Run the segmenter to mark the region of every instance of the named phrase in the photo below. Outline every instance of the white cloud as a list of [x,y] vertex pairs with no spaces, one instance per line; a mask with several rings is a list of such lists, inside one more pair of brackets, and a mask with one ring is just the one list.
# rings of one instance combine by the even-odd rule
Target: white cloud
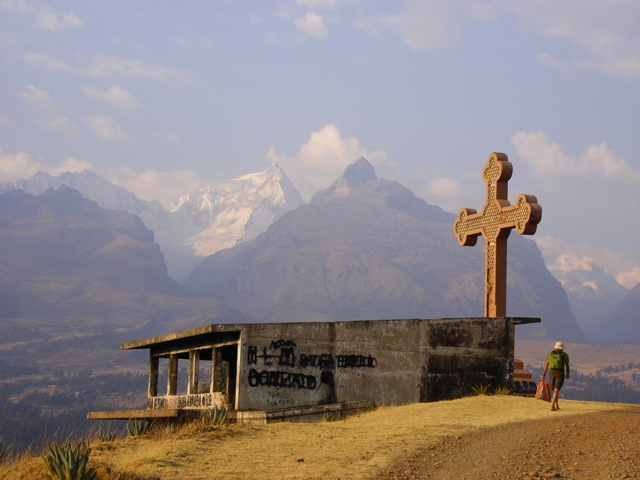
[[301,6],[305,7],[311,10],[326,9],[333,9],[337,7],[340,1],[341,0],[296,0],[296,3]]
[[516,2],[501,2],[504,7],[518,16],[521,22],[529,27],[540,31],[543,35],[569,41],[578,48],[581,56],[575,55],[562,58],[548,52],[540,52],[538,58],[544,65],[562,69],[584,69],[598,71],[635,80],[640,79],[640,37],[638,33],[640,26],[640,6],[636,0],[618,0],[614,2],[604,2],[600,0],[571,0],[559,2],[554,0],[524,0]]
[[[399,36],[412,49],[431,49],[455,46],[462,42],[464,22],[468,19],[483,22],[495,22],[500,13],[514,14],[528,29],[535,31],[548,38],[558,40],[551,51],[540,51],[537,56],[540,63],[548,67],[565,71],[590,70],[634,80],[640,80],[640,4],[635,0],[617,0],[613,3],[600,0],[521,0],[514,2],[510,0],[441,2],[418,0],[408,0],[401,3],[391,3],[400,6],[393,13],[378,15],[361,14],[354,23],[355,27],[371,34],[380,35],[387,30]],[[558,53],[567,41],[574,47],[564,54]]]
[[18,93],[31,107],[35,107],[43,117],[34,119],[34,123],[44,130],[58,132],[68,135],[76,135],[79,131],[78,127],[72,119],[67,116],[63,115],[63,106],[53,98],[49,92],[33,85],[29,85],[20,89]]
[[184,72],[158,65],[144,63],[134,59],[122,59],[114,57],[107,57],[99,54],[94,60],[92,65],[82,72],[92,75],[102,77],[118,74],[125,76],[129,76],[148,77],[157,80],[163,80],[174,79],[187,82],[191,77]]
[[426,190],[427,194],[432,197],[435,197],[436,201],[439,205],[442,203],[446,204],[458,200],[465,195],[467,189],[458,181],[450,178],[440,178],[432,181],[427,185]]
[[84,170],[92,170],[93,166],[92,162],[87,161],[75,158],[76,157],[68,157],[59,165],[47,168],[47,173],[55,176],[65,172],[81,172]]
[[345,168],[359,158],[363,156],[374,165],[386,163],[387,153],[381,150],[374,151],[366,148],[354,137],[343,138],[342,134],[337,126],[330,124],[312,133],[308,141],[302,145],[297,154],[291,157],[277,153],[274,147],[270,147],[267,156],[268,160],[281,166],[296,186],[304,198],[308,199],[319,190],[327,187],[344,172]]
[[92,163],[78,159],[74,157],[69,157],[57,165],[50,166],[41,161],[33,159],[30,154],[23,152],[15,154],[3,154],[0,150],[0,181],[13,182],[22,178],[29,178],[39,171],[44,171],[54,176],[67,171],[78,172],[87,169],[92,169]]
[[595,145],[590,145],[587,150],[578,156],[567,155],[557,142],[552,142],[545,132],[518,132],[510,139],[520,156],[528,163],[537,175],[548,178],[559,177],[577,177],[598,179],[603,178],[615,179],[635,183],[640,183],[640,171],[636,170],[623,159],[608,149],[606,143]]
[[65,116],[61,116],[46,120],[38,119],[35,121],[36,125],[44,130],[62,133],[70,136],[79,134],[79,129],[77,125],[70,118]]
[[72,11],[62,16],[63,24],[71,27],[81,29],[79,28],[84,28],[85,24],[84,20],[76,15]]
[[305,34],[315,38],[325,38],[327,35],[327,29],[322,16],[308,11],[304,17],[296,19],[294,23],[297,30]]
[[63,60],[49,55],[32,52],[25,54],[25,60],[27,64],[37,67],[52,71],[60,71],[68,73],[82,74],[99,77],[108,77],[116,75],[126,76],[145,77],[163,81],[172,79],[183,82],[187,82],[191,79],[191,75],[183,71],[172,69],[159,65],[144,63],[138,60],[132,59],[124,59],[99,55],[95,57],[89,66],[81,67],[77,67]]
[[67,13],[60,16],[53,12],[47,7],[39,6],[25,0],[0,0],[0,8],[6,11],[20,13],[34,18],[34,28],[39,29],[53,31],[60,31],[64,30],[68,27],[75,28],[84,28],[85,24],[84,20],[76,15],[72,12]]
[[95,131],[101,140],[129,140],[129,135],[125,132],[124,128],[111,117],[101,114],[88,116],[87,122],[91,129]]
[[30,84],[20,89],[18,94],[31,105],[45,111],[50,111],[59,110],[59,106],[48,91],[39,88],[32,84]]
[[128,167],[124,167],[119,169],[110,169],[100,173],[111,182],[124,187],[134,193],[137,197],[147,201],[158,200],[166,207],[185,194],[193,192],[201,183],[200,177],[190,170],[178,170],[166,172],[154,170],[149,170],[139,173]]
[[[426,2],[422,0],[413,0],[403,3],[398,12],[387,15],[359,16],[355,23],[356,27],[369,33],[380,34],[380,29],[389,30],[401,37],[404,43],[414,49],[432,49],[453,46],[459,44],[462,38],[461,19],[463,12],[444,2]],[[479,11],[471,14],[480,15]]]
[[30,177],[42,168],[40,163],[33,160],[30,154],[23,152],[15,154],[3,154],[0,151],[0,181],[12,182],[22,178]]
[[563,271],[579,269],[586,270],[592,269],[589,261],[593,261],[602,267],[615,278],[617,282],[630,289],[640,282],[640,259],[636,259],[629,251],[616,251],[584,243],[578,244],[571,244],[559,239],[547,236],[540,237],[533,237],[544,256],[548,268]]
[[81,73],[69,63],[52,56],[33,52],[25,53],[25,62],[29,65],[53,71],[61,71],[71,73]]
[[638,266],[629,271],[624,272],[617,275],[616,280],[621,284],[628,288],[632,288],[636,285],[640,283],[640,266]]
[[0,181],[11,182],[25,178],[29,178],[39,171],[43,171],[55,176],[65,172],[80,172],[86,169],[102,175],[114,184],[120,185],[130,190],[139,198],[150,201],[157,200],[167,207],[180,197],[195,190],[200,185],[201,180],[194,172],[187,170],[180,170],[164,172],[153,170],[138,172],[129,167],[101,169],[96,169],[92,162],[69,156],[57,165],[49,165],[42,160],[34,159],[31,154],[23,152],[15,154],[5,154],[0,148]]
[[134,110],[140,107],[140,101],[135,96],[128,92],[118,85],[115,85],[107,90],[103,90],[93,87],[83,87],[83,92],[86,96],[104,101],[116,107],[126,110]]

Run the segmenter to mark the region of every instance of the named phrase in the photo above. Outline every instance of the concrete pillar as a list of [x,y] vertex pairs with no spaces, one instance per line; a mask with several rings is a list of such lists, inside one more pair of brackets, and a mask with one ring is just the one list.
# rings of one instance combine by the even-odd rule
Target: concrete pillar
[[148,395],[148,397],[153,397],[157,396],[158,392],[158,381],[159,361],[158,357],[150,354],[149,367]]
[[210,378],[209,393],[212,393],[216,391],[215,389],[216,367],[216,357],[217,349],[216,347],[212,347],[211,356],[211,365]]
[[221,351],[218,347],[213,347],[212,354],[212,371],[211,386],[212,392],[222,392],[222,362],[222,358]]
[[189,350],[189,378],[187,390],[187,394],[198,394],[199,372],[199,368],[200,352],[197,350]]
[[177,391],[178,362],[178,356],[175,354],[170,354],[169,357],[168,369],[167,388],[167,395],[176,395]]

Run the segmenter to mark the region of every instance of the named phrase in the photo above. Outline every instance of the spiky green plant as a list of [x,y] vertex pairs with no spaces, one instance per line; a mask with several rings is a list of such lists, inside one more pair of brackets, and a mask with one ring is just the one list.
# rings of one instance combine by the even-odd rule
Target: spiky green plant
[[114,441],[117,437],[116,433],[112,431],[109,431],[105,432],[99,431],[97,434],[97,439],[102,442],[110,442]]
[[150,426],[150,422],[145,419],[131,419],[127,425],[127,429],[130,436],[142,436],[146,435],[149,431]]
[[87,468],[87,464],[91,450],[88,444],[83,441],[73,443],[69,440],[63,443],[52,442],[47,445],[47,452],[43,458],[51,474],[45,473],[43,475],[46,480],[94,480],[96,476],[97,472],[94,468]]
[[484,385],[480,384],[472,388],[472,392],[473,391],[475,395],[480,396],[488,395],[489,389],[489,385]]
[[504,386],[499,386],[494,389],[494,395],[511,395],[512,391],[508,387]]
[[224,407],[208,407],[203,413],[203,417],[207,426],[222,426],[228,422],[228,410]]

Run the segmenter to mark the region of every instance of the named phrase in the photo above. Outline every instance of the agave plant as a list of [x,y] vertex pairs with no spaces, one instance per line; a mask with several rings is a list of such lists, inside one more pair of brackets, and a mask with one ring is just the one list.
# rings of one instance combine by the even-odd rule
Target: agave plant
[[499,386],[501,387],[496,387],[494,391],[494,395],[511,395],[512,393],[511,389],[505,386]]
[[127,427],[130,436],[141,436],[146,435],[149,431],[150,423],[145,419],[131,419],[128,424]]
[[97,439],[102,442],[110,442],[114,441],[117,437],[116,433],[112,431],[109,431],[105,432],[99,431],[97,434]]
[[227,409],[224,407],[217,408],[219,407],[210,408],[212,407],[208,407],[203,413],[206,424],[210,426],[220,426],[226,424],[228,419],[227,414]]
[[75,443],[68,440],[63,443],[52,442],[47,445],[47,452],[43,458],[51,474],[46,473],[42,475],[48,480],[94,480],[96,476],[97,472],[94,468],[87,468],[87,464],[91,450],[88,444],[82,441]]
[[484,385],[480,384],[480,385],[473,387],[472,390],[476,395],[481,396],[488,395],[489,389],[489,385]]

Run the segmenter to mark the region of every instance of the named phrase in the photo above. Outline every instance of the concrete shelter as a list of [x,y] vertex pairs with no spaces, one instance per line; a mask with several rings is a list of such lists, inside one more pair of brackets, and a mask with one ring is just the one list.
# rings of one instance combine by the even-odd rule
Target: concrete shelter
[[457,398],[471,394],[473,388],[481,385],[513,387],[515,325],[540,322],[539,318],[506,317],[496,318],[471,318],[374,320],[331,322],[215,324],[122,344],[121,349],[149,349],[149,374],[147,406],[145,410],[113,412],[92,412],[88,418],[134,418],[175,417],[191,411],[217,407],[228,407],[231,416],[240,421],[266,422],[290,419],[313,418],[331,411],[338,416],[370,405],[397,405]]

